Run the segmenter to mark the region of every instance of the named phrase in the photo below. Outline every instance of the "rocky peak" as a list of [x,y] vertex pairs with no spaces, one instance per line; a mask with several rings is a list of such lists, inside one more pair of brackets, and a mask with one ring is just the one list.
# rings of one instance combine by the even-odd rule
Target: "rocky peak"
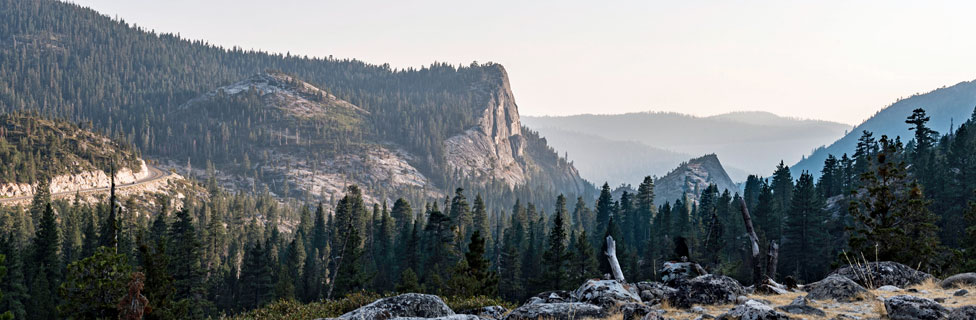
[[325,115],[330,108],[338,108],[352,110],[359,112],[367,112],[357,106],[338,98],[330,93],[313,85],[286,74],[275,72],[265,72],[253,75],[245,79],[232,84],[220,87],[201,96],[193,99],[184,104],[180,109],[185,109],[201,101],[220,95],[234,96],[247,93],[252,90],[269,106],[274,106],[295,116],[306,117],[313,117]]
[[701,157],[692,159],[680,165],[671,172],[655,181],[656,202],[661,203],[665,201],[674,201],[687,195],[696,201],[700,193],[711,184],[716,184],[720,192],[727,190],[732,193],[737,192],[738,188],[724,169],[716,154],[708,154]]

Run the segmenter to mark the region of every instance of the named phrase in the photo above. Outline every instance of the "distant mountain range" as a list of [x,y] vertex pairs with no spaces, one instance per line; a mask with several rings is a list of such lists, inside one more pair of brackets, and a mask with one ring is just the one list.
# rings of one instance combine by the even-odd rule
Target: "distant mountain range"
[[907,98],[901,99],[879,111],[873,116],[856,127],[849,133],[827,147],[817,149],[809,156],[796,163],[791,169],[792,172],[808,171],[812,174],[819,177],[824,161],[828,155],[832,154],[838,157],[845,153],[852,155],[855,149],[858,139],[865,130],[873,133],[876,139],[884,135],[891,137],[901,136],[903,141],[907,142],[913,135],[905,121],[915,108],[924,108],[930,119],[929,126],[941,134],[946,134],[952,126],[956,127],[970,118],[976,105],[976,80],[959,83],[953,86],[940,88],[924,94],[917,94]]
[[[681,162],[679,155],[716,154],[723,159],[733,180],[742,182],[749,173],[768,175],[781,160],[791,163],[799,160],[818,146],[822,146],[844,135],[851,128],[845,124],[826,121],[789,118],[766,112],[737,112],[705,117],[700,117],[675,113],[655,113],[647,112],[612,115],[595,115],[591,114],[553,117],[522,117],[523,123],[548,138],[551,134],[550,144],[558,151],[567,151],[570,159],[579,167],[582,175],[589,179],[600,174],[607,174],[607,180],[628,179],[618,182],[636,184],[644,175],[661,175]],[[599,148],[605,156],[585,155],[569,150],[593,150]],[[606,140],[568,138],[567,132],[587,135]],[[645,156],[659,158],[654,160],[608,159]],[[614,171],[628,174],[617,174],[601,168],[610,163],[618,165]],[[591,163],[599,161],[608,163]]]

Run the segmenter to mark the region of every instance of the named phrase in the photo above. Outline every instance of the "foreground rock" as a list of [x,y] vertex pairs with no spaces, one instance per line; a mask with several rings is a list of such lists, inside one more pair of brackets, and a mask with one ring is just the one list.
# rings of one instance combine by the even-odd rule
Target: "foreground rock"
[[441,317],[454,316],[455,314],[440,298],[434,295],[430,295],[414,293],[408,293],[392,297],[381,299],[355,310],[340,316],[339,319],[359,320],[366,319],[382,320],[398,318],[436,318]]
[[629,303],[641,303],[641,299],[637,291],[636,286],[621,283],[614,280],[588,280],[574,292],[573,296],[575,296],[578,302],[583,302],[599,306],[608,310]]
[[709,305],[734,303],[737,297],[745,294],[745,290],[739,282],[729,277],[719,275],[709,274],[694,278],[690,280],[679,280],[674,282],[673,287],[677,290],[669,302],[674,306],[680,308],[689,308],[694,304],[704,304]]
[[562,303],[575,302],[576,298],[572,292],[561,290],[554,291],[549,291],[538,294],[536,296],[529,298],[525,304],[550,303]]
[[815,300],[829,300],[833,299],[842,302],[859,301],[873,296],[869,291],[849,278],[837,275],[831,275],[820,281],[808,285],[804,288],[809,294],[807,298]]
[[976,286],[976,273],[970,272],[968,273],[963,273],[954,275],[949,277],[945,279],[940,282],[940,286],[944,289],[949,289],[958,287],[969,286]]
[[893,320],[908,320],[912,319],[927,320],[932,320],[943,319],[948,315],[949,310],[938,303],[929,299],[905,295],[899,295],[884,300],[884,304],[889,318]]
[[603,318],[609,316],[603,308],[586,303],[572,302],[570,303],[544,303],[526,304],[512,311],[504,320],[566,320],[592,318]]
[[787,315],[783,314],[760,302],[754,300],[750,300],[742,304],[735,307],[726,313],[719,316],[718,319],[723,320],[786,320],[790,318]]
[[669,300],[678,292],[678,290],[667,286],[659,282],[640,282],[636,284],[639,292],[640,298],[645,304],[652,305],[658,304],[664,301]]
[[789,313],[794,314],[816,316],[823,317],[827,316],[825,312],[809,305],[809,301],[806,297],[800,296],[793,300],[790,304],[783,306],[777,307],[776,309]]
[[481,318],[486,319],[502,319],[509,310],[504,307],[500,306],[487,306],[484,307],[459,311],[460,314],[471,315],[475,315]]
[[829,275],[837,275],[845,277],[854,281],[863,286],[875,288],[888,285],[904,288],[922,283],[927,280],[935,278],[929,274],[915,270],[910,267],[896,262],[885,261],[883,262],[872,262],[859,266],[839,268]]
[[976,306],[965,306],[954,309],[949,315],[948,318],[951,320],[967,320],[976,319]]
[[661,281],[667,283],[677,280],[686,279],[691,279],[708,273],[699,264],[692,262],[680,262],[670,261],[664,263],[660,271],[661,275]]

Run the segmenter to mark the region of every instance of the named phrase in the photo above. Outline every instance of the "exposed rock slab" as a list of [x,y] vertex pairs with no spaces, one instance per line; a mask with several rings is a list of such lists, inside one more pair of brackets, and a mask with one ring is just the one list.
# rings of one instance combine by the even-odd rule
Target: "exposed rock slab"
[[566,320],[592,318],[602,318],[608,315],[603,308],[591,304],[576,302],[568,303],[540,303],[524,305],[512,311],[504,320]]
[[413,293],[408,293],[392,297],[381,299],[355,310],[340,316],[339,319],[356,320],[370,319],[375,320],[382,320],[400,318],[436,318],[456,315],[438,296],[432,295]]
[[692,262],[680,262],[670,261],[663,264],[660,271],[661,277],[661,281],[666,283],[669,282],[682,279],[691,279],[708,273],[699,264]]
[[562,290],[558,290],[554,291],[548,291],[540,293],[533,297],[530,297],[525,304],[550,303],[561,303],[576,302],[576,298],[573,292]]
[[760,302],[754,300],[750,300],[745,303],[735,307],[726,313],[719,316],[717,319],[724,320],[788,320],[789,317]]
[[809,301],[806,297],[800,296],[793,300],[790,304],[783,306],[777,307],[776,309],[789,313],[794,314],[816,316],[822,317],[827,316],[825,312],[821,310],[809,305]]
[[935,279],[932,275],[919,271],[905,265],[895,262],[886,261],[882,262],[871,262],[863,265],[851,267],[851,266],[841,268],[834,271],[829,275],[838,275],[846,277],[866,287],[879,287],[889,285],[895,286],[903,288],[919,284],[930,279]]
[[954,275],[949,277],[945,279],[940,282],[940,286],[945,289],[966,286],[976,286],[976,273],[972,272],[967,273],[963,273]]
[[835,275],[831,275],[820,281],[808,285],[804,288],[809,294],[807,298],[815,300],[827,300],[834,299],[843,302],[847,302],[864,299],[873,295],[861,285],[846,277]]
[[646,304],[651,305],[658,304],[673,297],[677,293],[677,289],[669,287],[659,282],[640,282],[636,284],[641,300]]
[[938,303],[932,300],[924,298],[906,295],[900,295],[883,300],[889,319],[896,320],[934,320],[943,319],[949,314],[949,310]]
[[695,304],[705,304],[709,305],[720,304],[734,303],[737,297],[745,294],[745,290],[739,282],[729,277],[718,275],[710,274],[697,277],[690,280],[679,280],[674,282],[673,287],[678,290],[670,301],[673,306],[681,308],[688,308]]
[[635,286],[619,282],[615,280],[588,280],[573,293],[578,302],[583,302],[593,304],[607,309],[629,303],[640,303],[641,299]]
[[953,320],[969,320],[976,319],[976,306],[966,306],[962,307],[956,308],[949,313],[948,319]]
[[502,319],[509,310],[507,308],[500,306],[488,306],[472,309],[463,310],[458,312],[459,314],[470,315],[475,315],[481,318],[486,319]]

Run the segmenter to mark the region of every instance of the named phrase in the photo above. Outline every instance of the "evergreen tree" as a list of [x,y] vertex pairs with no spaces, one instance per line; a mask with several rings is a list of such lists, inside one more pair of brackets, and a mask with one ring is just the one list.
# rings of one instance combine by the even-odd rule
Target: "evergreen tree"
[[256,308],[261,306],[270,301],[272,297],[274,283],[268,253],[259,240],[245,253],[244,259],[244,263],[241,269],[241,287],[238,300],[239,306],[244,310]]
[[[404,232],[405,228],[413,219],[413,212],[409,202],[403,198],[398,198],[393,205],[391,214],[396,223],[396,227],[395,229],[399,234]],[[411,230],[407,230],[408,232]]]
[[474,200],[473,209],[473,221],[475,230],[480,232],[484,238],[486,243],[493,243],[490,227],[490,221],[485,203],[480,193],[479,193]]
[[544,253],[542,265],[543,271],[541,280],[541,287],[551,290],[558,290],[563,289],[570,285],[567,278],[567,263],[570,258],[570,254],[567,250],[567,243],[566,232],[564,222],[564,217],[566,210],[566,200],[563,195],[559,195],[556,202],[556,211],[554,215],[554,222],[549,234],[548,243],[548,247]]
[[795,276],[799,280],[807,282],[819,280],[826,272],[828,267],[825,263],[829,259],[825,254],[829,248],[824,245],[829,239],[825,227],[826,216],[823,209],[824,205],[815,188],[812,175],[805,172],[800,177],[794,189],[790,213],[786,220],[785,227],[786,238],[782,244],[780,252],[780,265],[778,269],[781,273]]
[[499,291],[501,296],[505,299],[511,301],[519,301],[523,299],[525,294],[524,282],[522,279],[522,251],[525,234],[523,221],[524,217],[524,213],[518,201],[513,207],[513,211],[510,217],[511,220],[510,227],[504,231],[501,259],[499,266],[499,273],[501,276],[499,283]]
[[774,240],[778,242],[782,242],[783,234],[782,230],[785,217],[789,214],[794,186],[793,179],[789,168],[781,161],[774,172],[770,186],[773,194],[772,203],[772,213],[769,217],[766,233],[768,240]]
[[968,226],[966,229],[966,236],[964,242],[963,256],[968,258],[964,262],[964,267],[969,270],[973,270],[976,269],[976,202],[970,202],[969,208],[966,213],[966,219],[968,222]]
[[480,231],[474,230],[468,246],[468,250],[465,254],[465,258],[456,265],[450,281],[452,293],[456,296],[464,297],[479,296],[496,296],[498,287],[498,279],[496,275],[490,268],[489,261],[484,257],[485,253],[485,240],[481,237]]
[[401,293],[416,293],[421,291],[417,275],[411,268],[406,268],[400,276],[400,280],[396,287],[396,292]]
[[[602,186],[600,194],[595,207],[596,213],[596,230],[601,233],[606,232],[610,218],[613,213],[613,201],[609,185],[606,183]],[[602,241],[594,238],[597,244]]]
[[173,248],[173,258],[180,263],[170,264],[170,273],[173,277],[173,284],[174,290],[173,301],[174,315],[183,318],[201,318],[205,316],[209,305],[205,302],[206,291],[204,286],[205,280],[205,273],[200,260],[201,243],[198,238],[193,219],[187,209],[185,208],[177,212],[175,222],[171,225],[168,236],[170,243],[169,247]]
[[60,285],[60,294],[63,299],[62,304],[57,307],[63,318],[95,319],[118,318],[118,311],[117,306],[120,299],[125,296],[128,281],[130,273],[130,267],[124,255],[115,253],[115,249],[108,247],[100,247],[93,256],[69,264],[66,280]]
[[585,230],[577,237],[573,250],[571,263],[568,274],[569,278],[571,284],[581,284],[587,279],[599,276],[598,265],[596,255],[591,245]]
[[153,225],[153,230],[162,229],[162,234],[151,244],[144,238],[140,240],[139,255],[142,271],[145,276],[145,295],[152,305],[152,312],[146,315],[146,319],[168,319],[173,317],[171,306],[173,292],[173,277],[169,272],[171,257],[166,253],[167,239],[164,232],[168,228],[161,213],[156,219]]
[[[455,196],[452,198],[449,211],[450,213],[450,217],[455,224],[455,226],[463,237],[460,239],[464,241],[458,243],[458,250],[460,251],[463,242],[470,238],[470,234],[472,233],[473,219],[469,205],[463,193],[463,189],[458,187],[455,191]],[[445,210],[449,210],[446,207]]]
[[854,220],[853,233],[850,239],[850,247],[855,254],[862,253],[867,257],[876,252],[876,259],[896,261],[909,265],[921,265],[927,268],[933,267],[933,256],[938,244],[935,222],[937,218],[927,209],[927,203],[918,184],[907,180],[904,162],[893,160],[901,150],[901,146],[882,135],[879,151],[874,158],[873,169],[861,175],[861,191],[849,209]]
[[329,298],[333,295],[342,297],[349,293],[363,288],[366,281],[366,274],[362,271],[363,235],[365,224],[366,208],[363,202],[361,190],[356,186],[350,186],[346,194],[338,203],[336,207],[337,233],[337,238],[333,240],[339,249],[338,254],[334,259],[336,273],[326,297]]
[[46,206],[35,235],[32,252],[34,256],[31,265],[34,272],[30,282],[30,299],[28,307],[35,319],[53,319],[57,316],[54,307],[58,305],[57,294],[57,288],[61,278],[61,261],[58,251],[60,244],[60,233],[52,206],[49,202]]
[[111,173],[111,179],[110,196],[108,205],[109,211],[105,221],[102,225],[102,228],[100,234],[102,238],[99,245],[117,250],[119,239],[120,224],[118,208],[118,201],[115,192],[114,168]]
[[643,245],[650,241],[651,235],[651,225],[655,212],[654,199],[655,199],[653,178],[649,176],[645,176],[638,188],[636,199],[635,218],[634,223],[630,226],[633,230],[634,238],[633,244],[640,249],[639,255],[643,256],[645,251],[650,247]]
[[[7,272],[7,268],[5,264],[6,260],[6,256],[0,253],[0,281],[6,276]],[[13,320],[13,315],[12,311],[8,310],[0,313],[0,320]],[[0,290],[0,300],[4,299],[3,298],[3,294]]]

